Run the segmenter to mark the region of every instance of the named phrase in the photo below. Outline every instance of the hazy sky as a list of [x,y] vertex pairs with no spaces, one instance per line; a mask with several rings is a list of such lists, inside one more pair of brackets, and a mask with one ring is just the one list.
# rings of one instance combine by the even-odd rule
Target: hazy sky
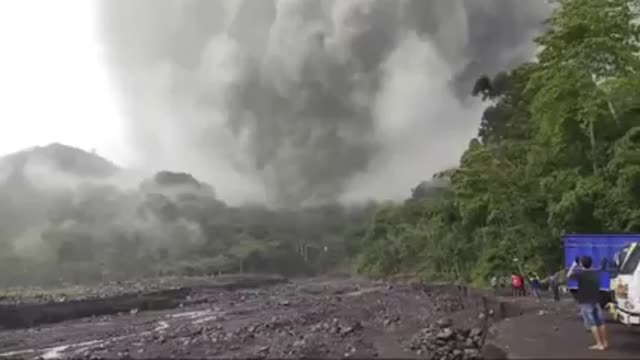
[[493,74],[530,58],[533,52],[531,40],[549,9],[544,1],[531,0],[0,0],[0,155],[36,145],[58,142],[93,151],[119,164],[149,171],[163,170],[186,171],[211,184],[222,198],[231,202],[253,200],[296,206],[316,202],[374,197],[399,199],[409,194],[411,188],[434,173],[455,165],[477,128],[484,105],[468,96],[474,80],[484,73]]
[[88,150],[96,148],[97,152],[117,162],[126,162],[127,154],[122,121],[117,110],[106,74],[103,53],[96,37],[96,2],[88,0],[2,0],[0,4],[0,93],[0,155],[36,145],[45,145],[52,142],[60,142]]

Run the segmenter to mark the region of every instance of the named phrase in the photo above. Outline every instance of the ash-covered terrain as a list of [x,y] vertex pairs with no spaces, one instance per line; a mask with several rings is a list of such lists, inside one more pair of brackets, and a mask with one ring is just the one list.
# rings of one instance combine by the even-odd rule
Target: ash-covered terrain
[[[41,358],[183,358],[187,357],[200,358],[339,358],[346,357],[470,359],[479,359],[489,325],[505,311],[498,303],[478,292],[446,285],[435,286],[393,284],[356,278],[318,278],[290,281],[283,278],[247,277],[203,280],[183,281],[182,292],[164,293],[166,303],[155,303],[156,309],[144,307],[150,304],[153,291],[137,293],[139,302],[131,301],[115,313],[74,318],[81,307],[76,305],[67,314],[68,319],[60,319],[54,323],[42,323],[26,327],[13,324],[17,328],[0,330],[0,357]],[[0,304],[2,326],[7,326],[7,308],[33,306],[33,302],[26,300],[12,305]],[[108,301],[114,306],[123,299],[112,293]],[[37,311],[45,313],[48,305],[40,304]],[[33,308],[25,317],[34,315]],[[80,300],[86,304],[90,299]]]

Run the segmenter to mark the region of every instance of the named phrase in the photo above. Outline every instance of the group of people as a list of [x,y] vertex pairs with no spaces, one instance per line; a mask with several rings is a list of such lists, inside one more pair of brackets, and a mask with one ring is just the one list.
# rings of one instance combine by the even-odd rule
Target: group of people
[[[576,258],[566,275],[566,279],[574,279],[578,284],[574,297],[580,308],[580,314],[587,329],[592,333],[595,343],[590,349],[595,350],[603,350],[609,347],[603,312],[601,307],[599,273],[601,269],[593,266],[593,259],[589,256]],[[543,282],[535,273],[530,273],[527,279],[517,272],[513,272],[510,277],[510,284],[513,296],[527,296],[526,283],[528,282],[531,295],[539,297]],[[554,300],[558,301],[560,297],[559,282],[560,273],[556,273],[545,279],[544,283],[553,293]],[[491,286],[496,294],[499,288],[507,286],[505,277],[494,276],[491,280]]]
[[[527,296],[527,285],[528,283],[529,293],[534,297],[539,298],[541,294],[543,282],[538,275],[534,272],[529,273],[528,277],[526,278],[519,273],[514,271],[510,276],[511,295],[515,297],[520,296]],[[548,288],[553,291],[554,300],[560,300],[560,295],[559,288],[556,279],[556,275],[551,275],[547,280]],[[494,276],[490,281],[495,294],[501,286],[503,288],[507,287],[507,278]]]
[[530,273],[527,279],[519,273],[515,272],[511,274],[511,278],[512,296],[527,296],[526,280],[528,281],[530,292],[530,294],[537,298],[541,297],[540,296],[541,284],[538,275],[534,273]]

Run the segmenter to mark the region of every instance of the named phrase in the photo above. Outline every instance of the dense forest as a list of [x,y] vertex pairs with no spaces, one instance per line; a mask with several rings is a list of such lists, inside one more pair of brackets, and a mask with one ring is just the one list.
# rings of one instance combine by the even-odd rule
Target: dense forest
[[562,267],[561,235],[567,233],[609,233],[640,232],[640,50],[638,1],[628,0],[562,0],[546,24],[546,32],[534,39],[540,50],[535,61],[490,77],[485,75],[477,81],[472,93],[487,102],[477,138],[472,139],[457,168],[435,176],[451,184],[447,190],[426,193],[419,186],[404,204],[387,206],[378,212],[363,238],[352,246],[361,271],[371,274],[417,273],[427,279],[436,279],[483,282],[493,275],[504,274],[518,267],[546,274]]
[[[222,272],[273,272],[288,275],[308,275],[340,269],[379,277],[410,273],[428,280],[483,282],[493,275],[506,273],[517,267],[545,274],[559,270],[562,261],[561,236],[566,233],[640,232],[640,37],[637,1],[629,0],[563,0],[546,24],[546,32],[534,40],[540,49],[536,60],[491,76],[480,76],[471,92],[487,104],[478,134],[470,143],[456,168],[445,170],[415,187],[403,203],[374,203],[351,206],[332,204],[307,208],[273,209],[261,205],[229,206],[216,197],[214,189],[185,173],[160,172],[128,191],[104,180],[120,170],[95,155],[56,144],[3,158],[7,180],[0,186],[0,286],[61,281],[97,281],[141,276],[214,274]],[[55,170],[80,179],[71,186],[54,185],[44,188],[33,180],[53,180],[51,169],[37,175],[24,173],[33,156],[57,161]],[[64,177],[58,183],[71,184]]]

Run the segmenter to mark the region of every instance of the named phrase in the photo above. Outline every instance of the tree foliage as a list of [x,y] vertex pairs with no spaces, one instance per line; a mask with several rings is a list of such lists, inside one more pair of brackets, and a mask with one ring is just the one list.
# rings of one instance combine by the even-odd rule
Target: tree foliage
[[483,281],[492,275],[526,269],[549,273],[561,267],[561,235],[567,233],[608,233],[640,231],[640,89],[638,2],[630,0],[564,0],[547,22],[547,31],[535,40],[541,49],[536,62],[523,64],[514,69],[478,79],[471,93],[487,103],[477,138],[473,139],[462,157],[458,168],[449,173],[449,190],[434,197],[388,207],[377,213],[365,236],[360,269],[367,273],[386,275],[402,272],[414,272],[429,278]]

